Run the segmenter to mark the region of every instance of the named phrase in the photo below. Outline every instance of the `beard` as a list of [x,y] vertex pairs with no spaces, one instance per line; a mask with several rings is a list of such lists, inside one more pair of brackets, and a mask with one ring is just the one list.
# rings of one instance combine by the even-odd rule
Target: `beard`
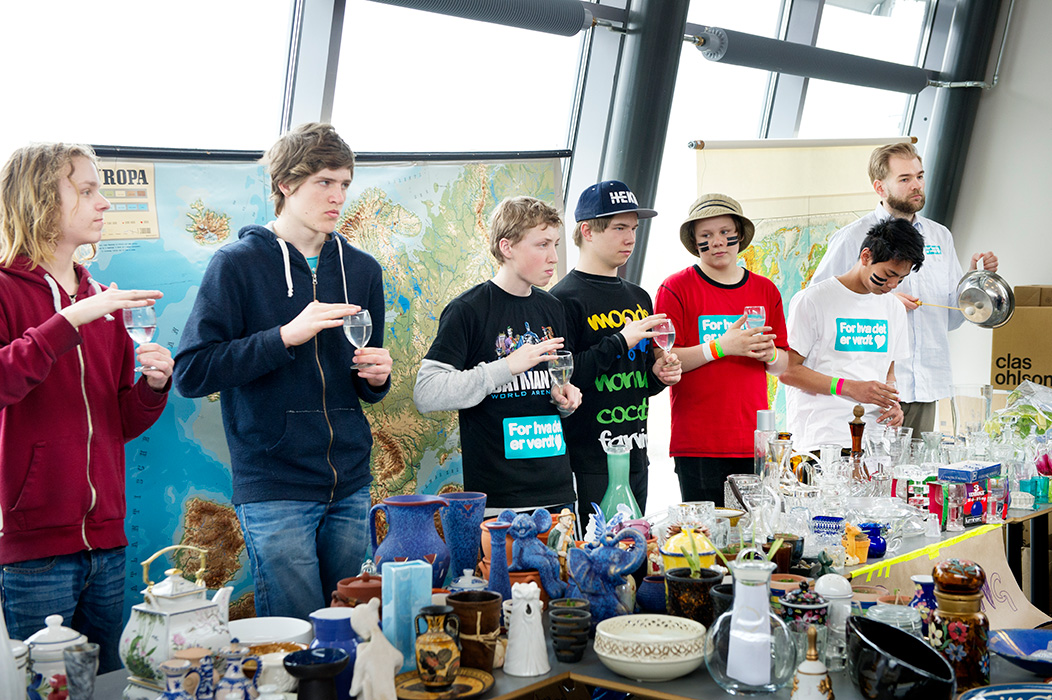
[[914,201],[911,199],[915,193],[911,193],[907,198],[900,198],[889,195],[886,200],[887,205],[892,209],[896,211],[912,215],[923,208],[925,203],[925,194],[921,192],[919,201]]

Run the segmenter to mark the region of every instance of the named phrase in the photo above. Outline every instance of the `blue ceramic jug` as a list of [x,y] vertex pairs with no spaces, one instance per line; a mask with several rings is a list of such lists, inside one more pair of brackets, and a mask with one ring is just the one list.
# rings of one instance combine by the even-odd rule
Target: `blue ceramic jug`
[[[375,562],[380,568],[384,562],[421,560],[432,564],[432,588],[441,588],[445,580],[451,560],[449,549],[436,530],[434,522],[435,511],[450,504],[445,498],[431,495],[415,494],[388,497],[371,509],[369,519],[370,533]],[[378,511],[383,511],[387,522],[387,534],[381,543],[377,543],[376,515]]]

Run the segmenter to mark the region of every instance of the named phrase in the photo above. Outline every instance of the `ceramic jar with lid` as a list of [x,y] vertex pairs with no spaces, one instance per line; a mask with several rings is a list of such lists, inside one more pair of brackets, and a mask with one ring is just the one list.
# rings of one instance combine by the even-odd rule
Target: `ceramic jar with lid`
[[359,576],[341,579],[337,585],[337,590],[332,592],[330,607],[353,607],[359,604],[363,604],[374,598],[382,599],[382,578],[374,573],[363,571]]
[[851,612],[851,605],[854,592],[849,580],[839,574],[832,573],[821,576],[815,583],[815,592],[820,595],[829,602],[828,617],[828,634],[825,658],[826,667],[832,671],[843,670],[846,666],[847,645],[846,638],[846,624]]
[[802,581],[797,589],[786,593],[780,600],[781,614],[792,634],[797,650],[797,666],[804,662],[809,643],[808,628],[814,626],[818,632],[815,643],[820,658],[824,658],[827,636],[827,622],[829,602],[810,587],[808,581]]
[[463,569],[463,575],[456,578],[452,581],[449,587],[450,593],[466,591],[483,591],[487,589],[488,581],[475,575],[471,569]]
[[53,674],[66,674],[63,653],[64,648],[86,643],[87,639],[84,635],[68,627],[63,626],[63,616],[55,614],[45,617],[46,627],[30,636],[25,642],[29,648],[33,672],[40,674],[45,683]]
[[977,563],[962,559],[949,559],[939,562],[933,569],[937,607],[929,627],[929,643],[949,660],[955,671],[958,692],[990,684],[990,663],[988,646],[989,622],[980,610],[985,573]]

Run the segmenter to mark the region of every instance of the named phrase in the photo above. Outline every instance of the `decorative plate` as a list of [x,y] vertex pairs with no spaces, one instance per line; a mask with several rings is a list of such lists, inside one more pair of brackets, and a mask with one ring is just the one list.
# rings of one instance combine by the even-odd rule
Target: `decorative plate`
[[1048,649],[1049,645],[1052,641],[1052,629],[1011,629],[991,630],[989,636],[989,650],[1016,665],[1035,674],[1046,678],[1052,676],[1052,661],[1028,656],[1036,651]]
[[458,671],[457,679],[450,688],[442,691],[431,691],[424,686],[417,671],[409,671],[398,675],[395,679],[397,697],[403,700],[424,700],[459,699],[470,698],[484,693],[493,686],[494,680],[492,675],[480,669],[461,667]]
[[1011,683],[975,688],[965,692],[959,696],[958,700],[1052,700],[1052,685],[1036,683]]

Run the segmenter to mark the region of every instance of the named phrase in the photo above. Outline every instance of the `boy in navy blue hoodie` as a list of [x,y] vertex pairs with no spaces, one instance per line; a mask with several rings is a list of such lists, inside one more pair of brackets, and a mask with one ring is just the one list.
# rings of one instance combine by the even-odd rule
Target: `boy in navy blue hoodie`
[[[304,617],[325,605],[339,578],[356,573],[367,553],[366,522],[369,505],[371,433],[360,402],[379,402],[389,389],[391,357],[382,346],[384,311],[382,271],[376,259],[353,247],[334,231],[353,175],[353,152],[329,124],[304,124],[280,139],[266,154],[277,218],[266,226],[247,226],[239,232],[239,241],[218,250],[207,268],[176,357],[175,386],[185,396],[198,397],[221,391],[221,408],[232,463],[233,497],[253,569],[257,615]],[[370,311],[373,327],[370,344],[356,351],[340,330],[345,319],[363,309]]]

